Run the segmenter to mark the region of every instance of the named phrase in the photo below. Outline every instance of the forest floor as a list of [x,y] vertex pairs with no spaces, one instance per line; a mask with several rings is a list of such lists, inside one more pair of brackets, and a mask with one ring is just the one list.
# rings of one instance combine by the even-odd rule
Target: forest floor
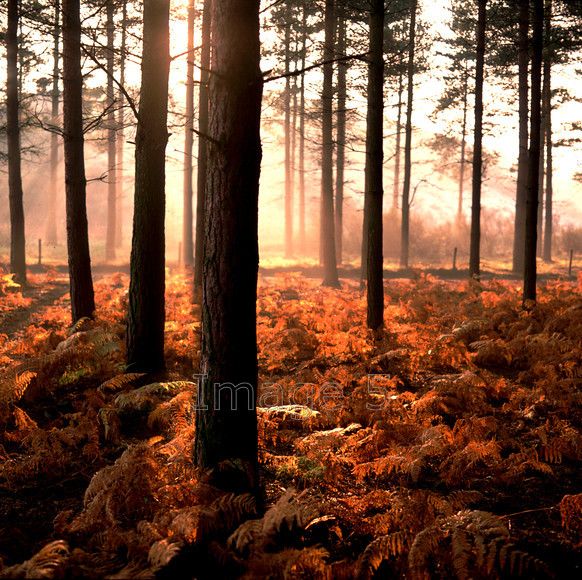
[[468,281],[440,280],[420,271],[413,279],[386,280],[385,332],[374,338],[365,327],[365,296],[355,278],[343,279],[341,290],[328,289],[301,275],[263,271],[257,304],[259,355],[259,448],[266,512],[258,513],[253,497],[221,493],[191,462],[200,325],[187,274],[179,269],[167,279],[166,374],[155,377],[123,373],[128,278],[125,273],[105,273],[96,283],[96,321],[84,320],[71,329],[67,280],[55,271],[32,274],[30,288],[13,287],[8,276],[0,274],[0,577],[102,578],[205,577],[208,570],[221,577],[352,578],[578,577],[582,576],[582,280],[547,280],[540,285],[538,304],[522,311],[519,284],[509,280]]

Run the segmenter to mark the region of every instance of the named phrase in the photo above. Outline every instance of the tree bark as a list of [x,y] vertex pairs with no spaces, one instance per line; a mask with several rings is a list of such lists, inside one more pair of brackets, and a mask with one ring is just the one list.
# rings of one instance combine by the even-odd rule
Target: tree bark
[[106,117],[108,149],[108,165],[109,171],[108,180],[107,214],[106,249],[106,261],[113,261],[116,256],[116,223],[117,213],[116,209],[117,197],[117,160],[115,105],[115,93],[113,79],[115,64],[114,44],[115,38],[115,26],[114,22],[115,6],[114,0],[107,0],[106,9],[107,49],[106,67],[107,71],[106,104],[108,111]]
[[206,136],[208,132],[209,88],[209,76],[211,53],[211,14],[212,0],[204,0],[202,20],[202,40],[200,73],[198,142],[197,191],[196,220],[194,288],[196,294],[200,295],[202,287],[204,255],[204,231],[206,204],[207,161],[208,157]]
[[214,471],[220,486],[240,491],[257,488],[257,436],[256,403],[258,380],[256,334],[256,290],[258,270],[258,193],[261,155],[260,128],[262,77],[260,69],[259,18],[259,0],[221,0],[212,4],[212,27],[213,49],[210,83],[210,103],[208,175],[206,207],[202,320],[201,371],[196,419],[195,462],[198,466],[208,468],[230,459],[243,462],[248,475],[240,480],[231,473],[226,476],[219,470]]
[[407,106],[405,136],[404,184],[403,185],[402,201],[401,238],[401,249],[400,266],[407,269],[409,265],[409,221],[411,174],[412,123],[413,101],[414,75],[415,32],[416,24],[417,0],[411,0],[411,8],[409,39],[408,68]]
[[529,54],[529,0],[520,0],[519,7],[519,41],[518,64],[519,69],[518,78],[519,110],[519,147],[514,236],[513,259],[513,272],[523,274],[525,250],[525,222],[527,191],[529,123],[529,85],[528,76]]
[[465,60],[465,68],[463,82],[463,112],[462,129],[460,165],[459,184],[458,208],[457,215],[458,223],[462,223],[463,213],[464,181],[465,172],[466,152],[467,123],[468,103],[468,76],[467,63]]
[[193,217],[193,148],[194,126],[194,41],[195,15],[195,5],[194,0],[189,0],[187,25],[188,29],[187,50],[187,69],[185,115],[186,119],[185,128],[183,202],[183,231],[182,240],[183,264],[187,267],[192,265],[194,260]]
[[543,0],[534,0],[533,37],[533,43],[531,74],[531,114],[528,182],[528,193],[526,209],[525,249],[524,272],[524,281],[523,300],[524,308],[528,308],[536,299],[536,266],[538,191],[539,181],[539,166],[538,162],[540,149],[541,123],[541,87],[543,44]]
[[[336,256],[338,264],[341,264],[343,259],[343,207],[345,172],[346,119],[347,81],[346,82],[348,64],[346,60],[338,62],[337,85],[337,127],[336,150],[336,175],[335,208],[335,224]],[[346,51],[346,25],[344,13],[338,16],[338,35],[337,52],[339,57],[344,56]]]
[[7,9],[6,49],[7,69],[6,94],[6,119],[8,163],[9,196],[11,235],[10,268],[16,282],[23,284],[27,282],[25,247],[25,221],[23,203],[23,194],[21,168],[18,74],[18,44],[19,6],[18,0],[8,0]]
[[130,265],[129,305],[127,335],[127,367],[131,372],[156,372],[164,369],[164,336],[165,308],[164,304],[165,264],[164,218],[165,210],[165,152],[168,136],[167,125],[168,79],[170,62],[169,49],[169,10],[170,0],[145,0],[143,8],[143,34],[144,42],[142,62],[141,96],[136,138],[135,192],[132,247]]
[[396,211],[398,207],[398,202],[400,195],[400,183],[401,139],[402,117],[402,108],[403,102],[402,98],[404,89],[402,64],[398,74],[398,97],[397,110],[396,133],[394,172],[394,178],[393,193],[392,208]]
[[82,107],[81,35],[80,8],[80,0],[63,0],[63,126],[65,170],[67,240],[72,314],[73,324],[83,317],[93,317],[95,305],[91,271],[86,204],[86,188]]
[[374,331],[379,331],[383,325],[384,304],[383,297],[383,249],[382,245],[383,231],[382,215],[383,211],[383,81],[384,63],[383,56],[384,0],[373,0],[371,4],[370,25],[368,88],[368,100],[366,146],[365,195],[368,199],[367,207],[369,212],[368,222],[367,291],[367,326]]
[[285,44],[285,74],[284,105],[284,128],[285,140],[284,147],[285,157],[284,161],[285,179],[285,258],[291,258],[293,253],[293,197],[291,167],[291,80],[289,75],[290,69],[290,33],[291,5],[287,2],[286,9]]
[[335,11],[334,0],[326,0],[325,5],[324,25],[325,33],[323,61],[324,59],[323,72],[322,107],[322,163],[321,244],[324,272],[323,286],[339,287],[335,246],[333,167],[333,113],[332,109],[333,91],[333,65],[335,37]]
[[[303,73],[300,80],[299,127],[299,246],[301,254],[305,254],[306,248],[305,200],[305,76]],[[306,63],[307,37],[307,15],[306,2],[302,3],[302,31],[301,69],[305,69]]]
[[[117,128],[118,132],[116,141],[117,147],[117,176],[118,186],[117,190],[118,194],[116,204],[117,213],[115,242],[116,248],[121,248],[123,241],[123,217],[124,181],[124,128],[125,122],[123,105],[125,98],[120,87],[118,94],[118,100],[120,104],[118,111],[118,123]],[[122,87],[125,86],[126,48],[127,26],[127,0],[122,0],[121,8],[122,10],[121,35],[120,62],[120,83]]]
[[543,88],[543,99],[545,108],[546,126],[545,136],[546,156],[546,181],[545,204],[545,221],[542,258],[546,262],[552,262],[553,196],[553,178],[552,174],[553,170],[552,153],[552,133],[551,112],[552,108],[551,99],[551,69],[553,54],[551,43],[551,34],[552,0],[545,0],[545,19],[546,53],[543,64],[544,73]]
[[486,19],[487,0],[479,0],[479,5],[477,29],[475,96],[475,125],[473,159],[472,190],[471,228],[470,249],[470,257],[469,276],[479,279],[480,273],[480,227],[482,172],[482,145],[483,123],[483,95],[484,73],[485,41]]
[[[56,132],[52,132],[50,139],[50,178],[48,211],[46,229],[46,239],[47,243],[56,245],[58,243],[57,222],[57,194],[58,164],[59,137]],[[60,31],[60,0],[55,0],[54,9],[53,36],[53,73],[51,99],[51,122],[55,128],[59,123],[59,101],[60,93],[59,89]]]

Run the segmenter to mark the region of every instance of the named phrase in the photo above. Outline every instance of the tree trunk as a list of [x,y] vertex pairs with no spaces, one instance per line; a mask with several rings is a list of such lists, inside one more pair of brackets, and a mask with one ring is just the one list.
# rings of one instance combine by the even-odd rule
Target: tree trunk
[[546,52],[543,64],[544,73],[543,78],[543,96],[545,123],[546,170],[545,213],[545,222],[542,257],[545,262],[551,262],[552,235],[553,203],[553,184],[552,173],[553,169],[552,156],[551,89],[551,66],[552,62],[551,35],[552,0],[546,0],[544,16],[545,20]]
[[[118,90],[118,100],[120,104],[118,111],[118,124],[117,128],[118,132],[116,143],[117,143],[117,169],[118,193],[116,205],[117,212],[116,227],[116,248],[121,248],[123,241],[123,223],[124,175],[124,126],[125,122],[124,115],[124,104],[125,97],[121,89]],[[127,29],[127,0],[122,0],[121,46],[120,61],[120,85],[125,87],[126,44]]]
[[183,202],[183,231],[182,240],[183,264],[187,267],[192,265],[194,260],[193,221],[193,148],[194,126],[194,45],[195,11],[195,5],[194,0],[189,0],[187,25],[188,29],[187,52],[186,106],[185,111],[186,122],[185,127]]
[[366,205],[369,212],[368,222],[367,291],[367,326],[376,332],[383,327],[384,302],[383,297],[383,251],[382,243],[383,225],[382,221],[383,207],[383,77],[384,67],[383,54],[384,0],[373,0],[371,4],[370,25],[368,88],[368,100],[366,146],[365,193],[369,201]]
[[291,167],[291,80],[289,75],[290,69],[290,33],[291,5],[287,2],[286,13],[285,40],[285,75],[284,106],[284,149],[285,157],[284,161],[285,181],[285,258],[291,258],[293,253],[293,199]]
[[411,178],[412,119],[413,105],[414,69],[415,34],[416,24],[417,0],[411,0],[410,12],[411,10],[409,36],[407,106],[405,137],[404,185],[403,183],[402,203],[401,236],[401,251],[400,266],[407,269],[409,265],[409,206]]
[[400,168],[401,146],[402,109],[403,101],[402,99],[404,87],[403,80],[403,70],[401,65],[398,75],[398,96],[397,111],[396,134],[395,152],[393,196],[392,207],[396,211],[398,207],[398,202],[400,195]]
[[483,121],[483,95],[484,73],[486,16],[487,0],[479,0],[479,5],[477,29],[476,67],[475,90],[475,126],[473,160],[472,189],[471,229],[470,246],[470,257],[469,276],[479,278],[480,274],[480,227],[482,172],[482,143]]
[[[337,89],[337,127],[336,150],[336,175],[335,208],[335,226],[336,254],[337,262],[341,265],[343,258],[343,207],[345,172],[346,119],[347,81],[346,83],[347,69],[347,61],[339,61],[338,66]],[[337,52],[339,57],[344,56],[346,51],[346,24],[344,14],[338,15],[338,37]]]
[[536,301],[536,266],[538,189],[539,167],[538,161],[540,148],[541,124],[541,90],[543,39],[543,0],[534,0],[533,39],[533,45],[531,75],[531,115],[528,184],[528,190],[526,218],[523,303],[525,308],[529,307],[532,301]]
[[[305,200],[305,75],[302,73],[300,81],[299,144],[299,245],[301,254],[305,254],[306,248]],[[306,62],[307,38],[307,13],[305,1],[302,6],[302,35],[301,68],[305,70]]]
[[202,40],[200,73],[198,142],[197,191],[196,221],[194,286],[195,292],[199,295],[202,289],[204,254],[204,231],[206,204],[207,161],[208,157],[207,144],[209,99],[209,77],[211,53],[211,14],[212,0],[204,0],[202,20]]
[[465,60],[465,67],[463,83],[463,112],[462,129],[460,165],[459,184],[459,191],[458,206],[457,219],[460,224],[462,222],[463,214],[464,181],[465,168],[467,125],[468,101],[468,76],[467,63]]
[[[57,222],[57,193],[59,137],[57,133],[53,131],[50,138],[50,179],[48,211],[46,229],[46,239],[47,243],[56,245],[58,243]],[[59,88],[59,68],[60,52],[59,48],[60,30],[60,0],[55,0],[54,10],[53,35],[53,73],[51,99],[51,123],[56,128],[60,122],[59,117],[59,99],[60,95]]]
[[200,369],[202,380],[199,390],[196,420],[195,462],[198,466],[208,468],[230,459],[243,462],[250,481],[216,470],[219,486],[239,491],[257,488],[257,435],[256,402],[258,383],[256,332],[256,290],[258,270],[258,193],[261,155],[260,128],[262,77],[259,65],[260,55],[259,32],[259,0],[221,0],[212,4],[212,36],[213,40],[212,73],[210,77],[210,105],[208,175],[205,233],[201,360]]
[[73,324],[83,317],[93,317],[95,306],[91,271],[86,204],[86,188],[82,107],[81,35],[80,8],[80,0],[63,0],[63,126],[65,169],[67,238],[72,316]]
[[513,272],[522,274],[524,267],[525,245],[525,223],[527,191],[529,122],[529,86],[528,75],[529,53],[529,0],[520,0],[519,7],[519,44],[518,61],[519,71],[518,75],[519,113],[519,147],[514,236],[513,259]]
[[116,256],[116,246],[115,242],[116,232],[116,221],[117,213],[116,209],[117,195],[117,164],[116,155],[117,149],[116,144],[115,93],[113,80],[115,60],[114,50],[115,30],[114,18],[115,10],[114,0],[107,0],[106,9],[107,51],[106,67],[107,71],[106,104],[108,111],[106,116],[108,149],[108,166],[109,170],[108,181],[107,216],[106,247],[106,261],[113,261]]
[[333,65],[335,37],[335,11],[334,0],[326,0],[325,5],[324,26],[325,34],[323,59],[325,63],[323,67],[322,110],[322,169],[321,224],[321,244],[324,272],[323,286],[339,287],[335,247],[333,167],[333,113],[332,109],[333,91]]
[[143,45],[141,94],[136,139],[135,193],[132,247],[130,265],[129,307],[127,333],[127,369],[133,372],[156,372],[164,369],[164,336],[165,308],[164,304],[165,262],[164,219],[165,209],[165,152],[168,136],[167,125],[168,79],[170,62],[169,49],[169,10],[170,0],[145,0],[143,7]]
[[27,282],[25,247],[25,222],[23,204],[23,194],[21,169],[20,133],[19,110],[18,77],[18,42],[19,0],[8,0],[7,10],[6,50],[7,57],[6,106],[6,127],[7,133],[9,196],[11,235],[10,268],[16,282],[23,284]]

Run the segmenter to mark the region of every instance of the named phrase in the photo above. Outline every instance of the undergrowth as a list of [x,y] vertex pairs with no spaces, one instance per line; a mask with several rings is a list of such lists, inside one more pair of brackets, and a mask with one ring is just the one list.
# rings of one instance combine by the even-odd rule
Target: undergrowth
[[[514,283],[445,283],[423,275],[416,280],[386,282],[385,330],[380,340],[365,329],[365,296],[354,282],[344,282],[342,290],[329,290],[299,276],[282,275],[260,280],[257,306],[260,376],[258,419],[260,458],[265,495],[265,510],[249,495],[226,494],[212,485],[211,475],[192,465],[196,385],[191,379],[198,366],[200,332],[199,307],[193,304],[189,279],[181,272],[167,281],[166,376],[160,377],[124,373],[127,277],[118,273],[96,284],[97,316],[68,329],[69,307],[67,296],[33,317],[31,324],[14,335],[0,335],[0,507],[7,512],[0,526],[0,577],[189,578],[210,576],[256,578],[453,578],[572,577],[580,573],[582,537],[582,395],[580,391],[582,346],[582,282],[551,282],[542,289],[536,307],[523,312],[519,288]],[[26,499],[24,490],[34,490],[54,503],[50,529],[34,533],[35,521],[24,522],[18,508]],[[0,312],[27,304],[4,276]],[[62,499],[55,490],[74,481],[75,498]],[[10,544],[11,525],[21,530]]]

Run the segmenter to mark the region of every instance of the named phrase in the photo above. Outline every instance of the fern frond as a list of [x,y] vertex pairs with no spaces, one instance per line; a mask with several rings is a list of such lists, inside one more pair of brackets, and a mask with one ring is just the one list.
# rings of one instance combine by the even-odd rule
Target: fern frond
[[375,572],[384,560],[393,557],[398,557],[408,551],[412,542],[413,534],[408,530],[401,530],[375,539],[368,545],[360,556],[357,563],[358,578],[372,578]]
[[0,404],[11,404],[19,401],[30,384],[33,378],[37,376],[36,372],[25,371],[20,373],[16,372],[9,374],[3,378],[0,384]]
[[165,566],[180,552],[182,545],[180,542],[174,542],[167,537],[152,544],[148,553],[148,560],[152,568],[152,572],[158,571]]
[[58,569],[65,564],[69,557],[69,547],[67,543],[62,540],[56,540],[46,545],[42,548],[30,559],[22,563],[6,568],[0,572],[0,578],[50,578],[54,577]]
[[97,390],[100,392],[113,392],[121,390],[129,386],[131,386],[147,375],[144,373],[128,373],[124,374],[118,375],[106,381],[99,386]]

